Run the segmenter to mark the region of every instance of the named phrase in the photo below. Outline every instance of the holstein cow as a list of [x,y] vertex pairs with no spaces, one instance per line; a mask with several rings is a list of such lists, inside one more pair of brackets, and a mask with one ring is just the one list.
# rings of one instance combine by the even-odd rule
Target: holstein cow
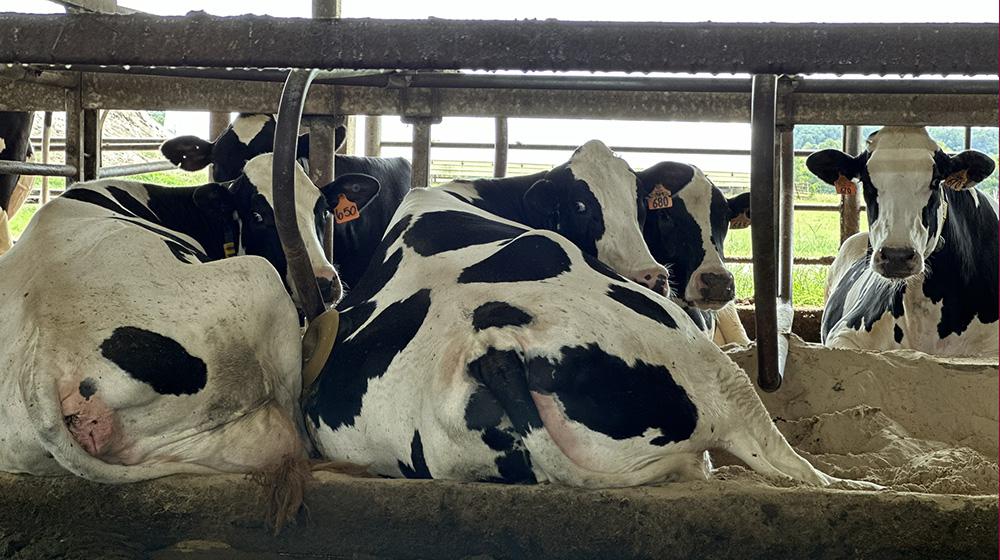
[[[167,188],[113,179],[77,184],[38,211],[18,243],[0,261],[0,305],[2,309],[0,361],[0,471],[44,475],[73,474],[104,483],[129,482],[180,473],[275,471],[278,502],[286,491],[294,509],[301,491],[301,477],[291,476],[304,467],[305,456],[297,428],[301,373],[301,350],[297,313],[275,268],[285,266],[271,213],[271,155],[253,159],[233,185],[210,184],[191,188]],[[299,227],[314,239],[305,242],[321,279],[331,270],[315,241],[314,207],[323,203],[321,194],[300,169],[295,178]]]
[[[700,332],[685,312],[665,298],[631,282],[553,231],[534,229],[480,209],[438,189],[418,189],[406,196],[359,286],[342,301],[338,338],[318,380],[303,393],[306,421],[315,444],[325,457],[367,465],[383,476],[522,483],[546,481],[589,487],[629,486],[668,480],[705,479],[709,474],[705,449],[727,449],[759,471],[823,486],[835,482],[796,454],[776,429],[746,375]],[[639,236],[619,240],[618,253],[635,254],[644,246]],[[601,201],[634,211],[634,199],[622,192],[618,201]],[[600,167],[625,179],[634,176],[627,168]],[[871,487],[863,483],[846,482],[849,487]],[[602,206],[607,216],[617,209]]]
[[850,187],[850,179],[861,179],[870,231],[854,235],[844,243],[830,271],[821,335],[828,346],[877,350],[905,348],[943,356],[996,355],[998,332],[998,220],[995,202],[973,186],[993,173],[995,164],[986,154],[968,150],[952,156],[945,154],[923,128],[885,127],[870,137],[867,150],[856,158],[835,150],[823,150],[808,157],[807,167],[825,182]]
[[732,304],[735,294],[734,277],[724,266],[724,242],[730,227],[743,228],[749,225],[749,192],[728,199],[696,166],[674,162],[662,162],[637,173],[643,191],[651,193],[644,201],[647,212],[642,234],[655,260],[668,268],[675,303],[679,304],[703,331],[720,343],[732,342],[750,344]]
[[[33,112],[8,112],[0,111],[0,160],[17,161],[25,161],[31,158],[30,134]],[[34,178],[0,174],[0,255],[4,254],[12,244],[12,240],[8,225],[8,219],[13,217],[23,202]]]
[[[404,158],[376,158],[335,155],[335,178],[340,181],[335,189],[328,189],[331,206],[335,210],[342,194],[348,199],[341,207],[353,209],[356,205],[359,213],[339,212],[335,214],[334,247],[336,263],[341,281],[349,287],[357,283],[364,271],[389,221],[411,184],[411,165]],[[272,152],[276,120],[272,115],[256,114],[242,114],[212,143],[194,136],[182,136],[165,142],[161,147],[162,154],[173,163],[188,171],[196,171],[213,164],[213,180],[222,182],[235,179],[241,173],[246,162],[257,155]],[[308,135],[302,135],[299,139],[297,156],[307,159],[309,152]],[[336,130],[336,144],[340,146],[346,135],[346,129],[341,126]]]

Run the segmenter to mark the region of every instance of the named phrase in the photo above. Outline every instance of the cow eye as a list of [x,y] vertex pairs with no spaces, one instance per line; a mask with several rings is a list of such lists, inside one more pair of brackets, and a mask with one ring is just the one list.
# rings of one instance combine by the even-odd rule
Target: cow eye
[[587,206],[582,202],[578,201],[576,202],[575,203],[575,210],[576,212],[581,214],[586,212],[587,210]]
[[255,223],[259,224],[263,223],[263,216],[258,212],[253,212],[252,214],[253,220],[254,218]]

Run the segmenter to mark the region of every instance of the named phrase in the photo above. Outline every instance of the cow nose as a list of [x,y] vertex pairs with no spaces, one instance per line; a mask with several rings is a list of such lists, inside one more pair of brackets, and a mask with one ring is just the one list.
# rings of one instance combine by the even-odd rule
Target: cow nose
[[901,248],[883,247],[876,254],[875,262],[877,271],[886,277],[895,278],[904,278],[917,272],[919,264],[916,251],[911,248]]
[[335,301],[335,296],[334,283],[331,279],[319,277],[317,277],[316,280],[319,289],[324,302],[330,303]]
[[669,296],[670,289],[668,280],[669,276],[667,270],[662,267],[658,267],[637,272],[630,277],[635,281],[647,287],[659,294]]
[[731,273],[724,271],[720,273],[707,272],[700,275],[700,281],[702,286],[700,292],[703,300],[710,302],[725,302],[727,303],[735,297],[735,290],[734,279]]

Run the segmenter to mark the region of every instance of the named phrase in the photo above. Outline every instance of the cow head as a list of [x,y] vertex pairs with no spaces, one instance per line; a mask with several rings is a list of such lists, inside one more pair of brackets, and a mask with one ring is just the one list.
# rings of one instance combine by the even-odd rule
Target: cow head
[[695,166],[674,162],[661,162],[637,174],[643,191],[655,194],[643,204],[647,214],[644,226],[644,236],[655,261],[668,266],[673,292],[689,305],[703,309],[718,309],[730,302],[736,296],[733,276],[724,266],[723,243],[730,227],[747,227],[749,223],[749,192],[729,199]]
[[953,156],[946,155],[922,127],[886,127],[869,136],[868,149],[856,158],[833,149],[816,152],[807,159],[807,165],[811,172],[830,185],[854,179],[861,179],[869,224],[870,265],[875,272],[889,279],[903,279],[924,272],[924,260],[937,248],[946,216],[949,191],[970,188],[990,175],[996,165],[987,155],[974,151],[965,151]]
[[613,154],[609,148],[600,141],[592,140],[577,149],[567,163],[555,168],[527,190],[522,198],[529,226],[558,232],[589,254],[594,256],[623,275],[661,294],[669,294],[668,271],[654,260],[643,240],[640,224],[643,217],[641,209],[637,212],[637,200],[643,200],[649,195],[626,162]]
[[[212,180],[219,182],[231,181],[239,177],[248,161],[258,155],[273,151],[274,136],[276,124],[274,116],[267,114],[240,114],[213,143],[194,136],[182,136],[166,141],[160,148],[161,153],[174,164],[187,171],[198,171],[212,163]],[[297,153],[299,158],[307,158],[309,153],[308,135],[301,135],[298,141]],[[337,126],[335,144],[339,147],[346,137],[346,127]]]
[[[235,214],[239,233],[240,253],[264,257],[274,265],[285,282],[297,304],[301,302],[288,273],[287,261],[277,231],[273,207],[272,154],[261,154],[247,162],[242,175],[229,186],[215,183],[199,187],[195,192],[195,204],[206,214],[223,216]],[[294,181],[297,225],[315,276],[324,300],[332,304],[340,299],[342,288],[336,272],[325,256],[321,241],[321,233],[329,216],[329,208],[325,198],[300,167],[296,166]]]

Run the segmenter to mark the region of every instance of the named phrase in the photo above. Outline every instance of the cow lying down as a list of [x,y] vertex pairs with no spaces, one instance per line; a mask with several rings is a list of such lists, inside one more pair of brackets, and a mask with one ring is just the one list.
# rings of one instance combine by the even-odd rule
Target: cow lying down
[[789,446],[769,417],[746,374],[705,337],[686,314],[670,300],[624,278],[558,234],[505,220],[437,189],[417,189],[406,196],[359,286],[343,301],[336,344],[318,379],[303,394],[307,428],[316,446],[325,458],[363,464],[383,476],[520,483],[548,481],[588,487],[620,487],[674,480],[705,479],[709,472],[706,449],[726,449],[760,472],[823,486],[838,482],[849,488],[876,488],[869,483],[837,480],[815,469]]
[[[302,489],[292,487],[307,464],[298,429],[301,362],[298,314],[275,267],[285,268],[270,209],[270,154],[250,162],[244,175],[229,187],[216,183],[191,188],[166,188],[114,179],[78,184],[39,210],[18,242],[0,261],[0,404],[0,471],[41,475],[73,474],[102,483],[124,483],[178,473],[271,472],[278,488],[274,497],[294,511]],[[300,170],[296,178],[301,224],[315,242],[315,209],[323,204],[321,193]],[[320,278],[333,269],[316,271]]]

